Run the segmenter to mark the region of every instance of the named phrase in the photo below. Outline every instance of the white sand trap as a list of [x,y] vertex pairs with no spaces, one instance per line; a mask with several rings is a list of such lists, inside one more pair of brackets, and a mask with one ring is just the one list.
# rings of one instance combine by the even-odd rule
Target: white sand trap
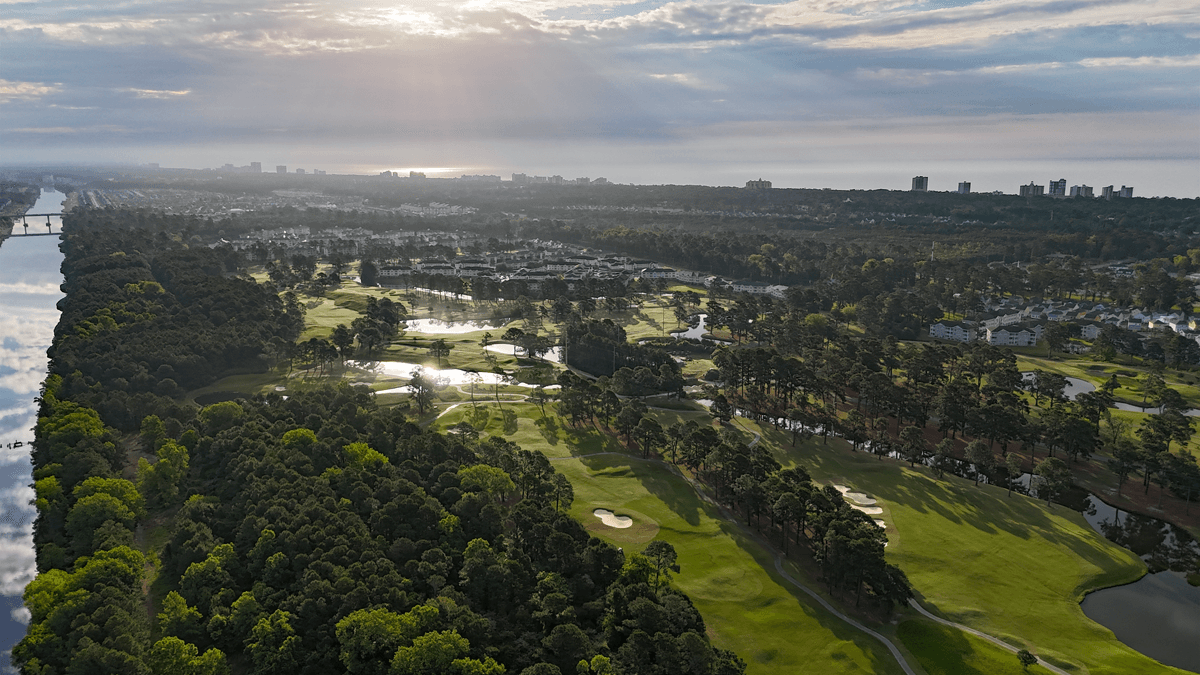
[[875,519],[874,521],[876,525],[882,529],[886,529],[886,522],[880,519]]
[[633,519],[627,516],[617,515],[609,510],[601,508],[596,508],[593,513],[596,517],[600,519],[602,523],[608,526],[621,529],[631,527],[633,523]]
[[858,510],[863,513],[869,515],[877,515],[882,514],[883,511],[881,507],[873,506],[862,506],[854,504],[850,504],[851,508]]
[[847,499],[857,504],[864,506],[870,506],[876,504],[876,499],[868,497],[865,493],[852,491],[847,486],[836,484],[833,486]]

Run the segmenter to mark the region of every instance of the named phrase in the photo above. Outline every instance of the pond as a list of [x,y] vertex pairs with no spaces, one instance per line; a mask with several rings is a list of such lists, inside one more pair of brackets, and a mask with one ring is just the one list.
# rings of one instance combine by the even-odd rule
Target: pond
[[[1162,412],[1161,407],[1143,407],[1131,404],[1120,402],[1115,402],[1113,408],[1124,411],[1135,412],[1150,414],[1159,414]],[[1184,416],[1195,417],[1200,417],[1200,409],[1192,408],[1184,411]]]
[[425,319],[411,319],[405,320],[406,328],[408,332],[435,334],[459,334],[483,330],[485,331],[496,330],[502,327],[484,322],[466,321],[458,322],[427,318]]
[[1108,505],[1093,495],[1088,495],[1083,510],[1084,517],[1099,533],[1139,555],[1151,572],[1134,583],[1091,592],[1080,605],[1088,617],[1112,630],[1119,640],[1142,653],[1168,665],[1200,672],[1200,603],[1200,588],[1189,584],[1185,575],[1196,572],[1200,559],[1200,545],[1186,530],[1152,517],[1129,513]]
[[[1082,379],[1073,377],[1066,377],[1066,385],[1064,389],[1064,395],[1069,400],[1074,400],[1079,394],[1096,390],[1096,386]],[[1028,381],[1032,380],[1034,373],[1030,371],[1022,372],[1022,376],[1024,380]]]
[[[32,528],[36,509],[29,503],[33,495],[29,454],[37,408],[34,400],[46,375],[47,354],[59,316],[56,304],[62,297],[60,267],[62,258],[57,237],[17,237],[8,238],[0,246],[0,521],[0,644],[0,672],[8,672],[10,650],[24,635],[29,615],[22,602],[21,592],[36,573],[32,540]],[[59,213],[64,194],[44,188],[38,200],[28,213]],[[30,231],[44,227],[44,221],[32,218]],[[61,227],[59,218],[53,218],[55,230]]]
[[[698,322],[696,326],[693,326],[686,330],[680,331],[676,331],[669,333],[674,337],[678,339],[686,339],[700,341],[705,339],[704,337],[708,330],[706,323],[707,314],[698,314]],[[732,344],[728,341],[709,338],[710,341],[722,344]]]
[[[419,364],[395,361],[382,361],[378,362],[350,362],[350,365],[374,374],[408,379],[412,377],[415,372],[421,372],[423,376],[433,381],[436,386],[448,385],[453,386],[469,384],[472,373],[464,370],[451,368],[434,368]],[[498,374],[481,370],[478,374],[482,384],[492,385],[497,383],[504,384],[503,379]],[[389,393],[408,392],[407,386],[381,391],[376,393]]]
[[707,314],[698,314],[698,324],[684,331],[679,331],[670,333],[677,338],[685,339],[700,340],[707,331],[706,324]]
[[[503,343],[488,344],[485,350],[493,352],[513,356],[519,353],[523,355],[525,351],[515,345]],[[551,347],[542,357],[543,360],[555,363],[561,363],[561,347]]]

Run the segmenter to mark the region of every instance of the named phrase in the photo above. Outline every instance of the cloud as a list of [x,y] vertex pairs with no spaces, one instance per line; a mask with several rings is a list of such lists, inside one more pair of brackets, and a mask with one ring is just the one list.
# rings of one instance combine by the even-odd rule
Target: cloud
[[[24,58],[0,61],[0,74],[13,92],[0,119],[7,157],[185,146],[205,155],[220,144],[276,147],[385,148],[403,164],[479,164],[470,155],[411,154],[425,147],[544,141],[550,153],[562,152],[564,142],[640,140],[688,142],[725,124],[783,125],[836,120],[948,120],[969,116],[1170,113],[1195,120],[1200,96],[1191,76],[1200,53],[1200,17],[1193,0],[984,0],[949,3],[901,0],[807,0],[777,4],[738,1],[432,0],[400,2],[312,0],[286,4],[250,1],[127,0],[120,3],[79,0],[71,13],[51,11],[36,3],[10,5],[0,21],[0,41]],[[1008,139],[1035,158],[1049,151],[1030,142]],[[900,138],[879,142],[907,149],[900,130]],[[931,151],[943,151],[933,137]]]
[[39,99],[60,90],[59,85],[51,85],[43,83],[12,81],[0,78],[0,104],[18,100],[30,100]]
[[191,93],[191,89],[179,90],[162,90],[148,89],[130,88],[125,90],[135,94],[136,98],[161,99],[171,99],[185,96]]

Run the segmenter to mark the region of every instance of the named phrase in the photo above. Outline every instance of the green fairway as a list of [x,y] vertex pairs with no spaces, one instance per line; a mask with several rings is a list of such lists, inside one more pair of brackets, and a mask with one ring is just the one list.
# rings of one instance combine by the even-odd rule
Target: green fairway
[[1038,664],[1026,669],[1020,665],[1016,655],[979,638],[954,628],[943,626],[927,620],[906,620],[898,626],[897,635],[929,675],[1045,675],[1050,672]]
[[[772,555],[737,527],[722,518],[716,508],[700,499],[689,484],[667,466],[622,454],[579,457],[598,452],[624,452],[612,438],[591,429],[575,431],[552,415],[543,421],[537,407],[530,404],[503,405],[517,416],[505,429],[502,416],[493,405],[486,423],[476,426],[482,431],[496,434],[554,458],[554,467],[569,478],[576,492],[571,514],[593,533],[619,546],[640,550],[654,535],[671,543],[679,553],[680,574],[674,576],[677,586],[687,593],[702,614],[717,645],[734,650],[749,663],[748,673],[812,672],[817,673],[901,673],[899,666],[883,645],[822,610],[775,573]],[[634,518],[635,526],[625,529],[606,527],[592,512],[599,507]],[[461,406],[437,421],[444,428],[470,417],[470,406]]]
[[843,483],[877,498],[888,526],[888,559],[904,569],[926,608],[1016,645],[1025,646],[1063,668],[1081,667],[1091,674],[1182,673],[1157,663],[1117,641],[1111,632],[1085,616],[1078,603],[1088,590],[1131,582],[1143,575],[1145,567],[1135,555],[1096,534],[1079,513],[1014,494],[1007,497],[1005,490],[950,476],[937,481],[927,468],[911,469],[905,464],[851,451],[844,441],[831,439],[827,446],[817,437],[792,450],[789,434],[738,418],[738,425],[763,433],[763,442],[785,466],[802,465],[820,482]]

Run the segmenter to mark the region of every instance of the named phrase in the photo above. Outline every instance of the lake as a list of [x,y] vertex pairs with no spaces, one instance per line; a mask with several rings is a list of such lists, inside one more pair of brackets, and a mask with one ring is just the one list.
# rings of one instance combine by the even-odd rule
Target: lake
[[[28,616],[21,599],[23,589],[36,573],[32,543],[32,526],[36,511],[29,502],[33,496],[29,450],[36,418],[35,398],[45,377],[48,361],[46,352],[51,343],[59,315],[56,304],[62,297],[60,267],[62,259],[58,237],[29,237],[17,236],[0,243],[0,652],[0,668],[9,669],[9,653],[13,645],[23,637]],[[52,190],[44,190],[30,213],[59,212],[65,195]],[[60,219],[54,219],[55,230],[61,227]]]
[[[1112,630],[1119,640],[1142,653],[1163,663],[1200,673],[1200,588],[1189,584],[1184,574],[1196,571],[1200,555],[1200,545],[1186,530],[1152,517],[1129,513],[1108,505],[1093,495],[1089,495],[1082,514],[1090,525],[1108,539],[1137,553],[1149,567],[1150,573],[1133,583],[1096,591],[1086,596],[1080,607],[1088,617]],[[1127,489],[1138,489],[1133,484]]]

